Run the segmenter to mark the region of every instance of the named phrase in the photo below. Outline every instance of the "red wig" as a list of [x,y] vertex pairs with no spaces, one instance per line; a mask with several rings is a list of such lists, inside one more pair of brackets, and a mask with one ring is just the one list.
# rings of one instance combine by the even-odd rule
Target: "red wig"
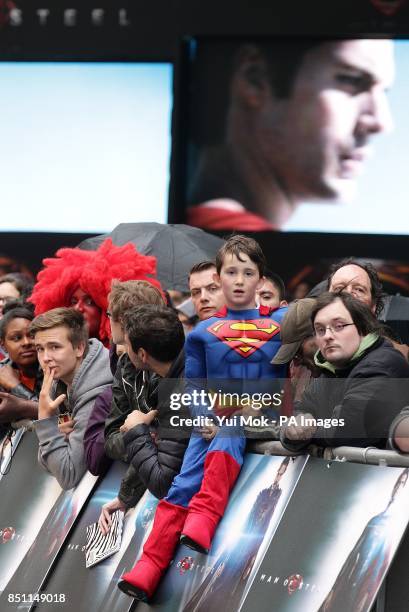
[[117,246],[113,244],[111,239],[106,239],[96,251],[89,251],[76,248],[63,248],[58,250],[55,258],[47,258],[43,260],[44,268],[39,273],[30,300],[35,306],[35,314],[38,315],[56,307],[69,306],[72,294],[79,287],[92,298],[95,303],[101,310],[101,319],[99,333],[99,339],[107,345],[110,335],[110,325],[106,313],[112,281],[143,280],[149,282],[156,287],[161,290],[160,282],[154,277],[156,273],[156,257],[141,255],[132,244],[128,243],[122,246]]

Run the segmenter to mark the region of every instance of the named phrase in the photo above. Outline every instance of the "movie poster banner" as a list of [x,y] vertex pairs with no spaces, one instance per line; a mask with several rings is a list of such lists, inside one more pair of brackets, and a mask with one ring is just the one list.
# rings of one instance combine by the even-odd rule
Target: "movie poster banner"
[[[40,493],[35,490],[31,490],[32,479],[27,475],[27,465],[31,469],[34,463],[32,456],[26,463],[24,479],[21,483],[20,502],[15,495],[8,492],[9,499],[12,500],[13,508],[24,508],[30,520],[33,509],[31,503],[32,499],[38,499],[37,521],[42,523],[30,547],[1,594],[0,599],[0,612],[6,612],[10,610],[29,609],[31,602],[34,606],[35,601],[31,601],[40,588],[55,562],[64,543],[69,534],[71,529],[94,487],[98,478],[87,472],[76,487],[66,491],[61,491],[54,504],[50,503],[52,496],[39,497]],[[14,594],[24,594],[23,599],[21,596],[16,598]]]
[[329,464],[322,460],[310,458],[252,583],[249,593],[240,611],[277,612],[367,612],[371,608],[409,521],[409,469],[373,466],[340,462]]
[[[106,590],[104,598],[99,608],[98,612],[123,612],[124,601],[122,594],[116,586],[123,574],[131,569],[142,553],[143,545],[151,530],[156,509],[159,500],[147,491],[136,507],[126,514],[121,549],[112,559],[112,563],[115,570],[112,576],[110,585]],[[127,596],[123,596],[129,601],[134,604],[133,600]],[[102,562],[105,563],[110,560]]]
[[[133,600],[117,589],[116,584],[122,574],[133,565],[150,526],[158,500],[147,492],[137,506],[125,515],[121,546],[118,552],[90,568],[86,568],[85,557],[86,531],[87,526],[97,521],[100,515],[102,505],[113,499],[117,496],[121,480],[129,465],[118,461],[113,463],[108,472],[99,483],[80,518],[65,542],[60,559],[43,589],[43,593],[65,593],[64,601],[58,605],[58,609],[79,612],[87,612],[94,610],[109,612],[127,612],[133,604]],[[36,610],[50,610],[46,601],[38,604]]]
[[13,454],[10,453],[10,445],[7,446],[7,460],[2,465],[4,469],[0,484],[0,593],[3,591],[35,539],[47,515],[61,493],[61,488],[56,479],[47,472],[37,462],[38,440],[35,433],[27,430],[18,430],[17,434],[12,438]]
[[221,609],[225,612],[237,612],[240,601],[247,585],[256,571],[271,538],[282,516],[307,460],[306,456],[296,458],[247,454],[241,473],[230,499],[228,507],[218,528],[209,555],[200,554],[182,545],[178,549],[173,562],[152,602],[152,609],[162,612],[195,611],[207,612]]

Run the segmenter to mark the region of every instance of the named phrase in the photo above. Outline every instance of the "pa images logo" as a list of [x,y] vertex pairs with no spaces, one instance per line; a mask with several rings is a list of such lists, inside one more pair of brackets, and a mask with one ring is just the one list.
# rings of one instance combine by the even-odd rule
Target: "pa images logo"
[[371,0],[371,4],[379,11],[383,14],[389,17],[394,16],[402,7],[402,6],[406,4],[406,0]]

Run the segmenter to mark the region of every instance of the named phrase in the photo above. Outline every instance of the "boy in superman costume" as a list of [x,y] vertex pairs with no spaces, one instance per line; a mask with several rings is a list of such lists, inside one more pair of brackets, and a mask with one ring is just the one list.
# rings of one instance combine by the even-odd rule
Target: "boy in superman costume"
[[[273,366],[270,362],[281,345],[280,325],[287,308],[272,311],[267,307],[256,307],[256,290],[262,286],[265,263],[264,256],[257,242],[244,236],[233,236],[220,249],[216,258],[216,268],[225,298],[226,307],[210,319],[203,321],[188,335],[185,347],[186,356],[185,373],[189,391],[203,387],[203,380],[220,382],[224,392],[253,393],[271,389],[271,379],[286,378],[286,366]],[[201,552],[208,552],[214,533],[227,505],[230,493],[240,472],[245,448],[245,439],[242,427],[221,425],[210,443],[197,432],[192,435],[179,475],[175,477],[167,496],[159,502],[151,532],[145,544],[141,558],[130,572],[125,573],[118,585],[123,592],[145,602],[153,595],[160,580],[172,559],[179,541]],[[193,415],[210,416],[208,405],[199,405],[192,409]],[[234,410],[220,410],[217,414],[230,416]]]

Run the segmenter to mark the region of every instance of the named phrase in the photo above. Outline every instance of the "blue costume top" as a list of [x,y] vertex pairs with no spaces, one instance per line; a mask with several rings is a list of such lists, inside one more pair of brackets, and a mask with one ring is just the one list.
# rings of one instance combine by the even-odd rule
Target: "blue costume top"
[[[281,388],[279,378],[286,376],[286,366],[275,366],[270,363],[281,345],[280,326],[288,308],[281,308],[272,312],[267,306],[256,309],[235,311],[224,308],[214,316],[200,323],[187,337],[185,348],[185,373],[188,391],[221,391],[227,393],[252,394],[262,392],[274,393]],[[242,463],[245,446],[244,431],[240,424],[228,424],[218,426],[218,434],[209,442],[202,438],[201,433],[192,434],[184,459],[180,474],[176,477],[166,498],[170,503],[187,506],[195,493],[200,489],[204,475],[205,459],[209,459],[209,455],[226,454],[230,456],[236,467],[236,478]],[[212,416],[207,402],[192,405],[193,416]],[[233,402],[229,407],[227,403],[215,405],[214,412],[220,415],[235,411],[241,407]],[[263,413],[269,418],[277,418],[277,412],[271,404],[266,410],[263,405]],[[218,491],[226,479],[226,474],[221,471],[217,486]]]
[[286,377],[286,366],[275,366],[270,363],[281,345],[280,326],[283,318],[289,308],[280,308],[272,312],[269,308],[261,307],[257,309],[253,309],[236,311],[224,309],[211,318],[201,322],[195,328],[188,336],[186,342],[186,355],[185,374],[187,379],[216,378],[252,379]]
[[272,380],[286,377],[287,365],[277,366],[270,364],[281,345],[280,327],[282,320],[288,309],[283,307],[273,311],[267,307],[262,306],[258,309],[253,309],[236,311],[225,308],[211,318],[201,322],[187,337],[185,352],[186,356],[185,373],[190,389],[206,388],[216,391],[243,393],[268,392],[280,391],[280,386]]

